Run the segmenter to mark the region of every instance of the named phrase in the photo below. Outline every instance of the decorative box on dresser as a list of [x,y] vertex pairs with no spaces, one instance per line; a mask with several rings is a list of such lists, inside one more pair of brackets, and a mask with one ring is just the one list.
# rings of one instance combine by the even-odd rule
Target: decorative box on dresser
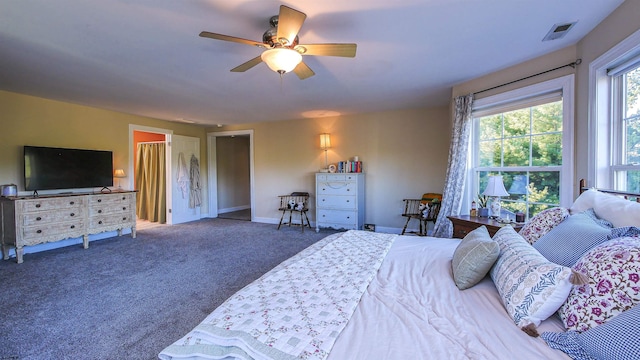
[[109,231],[118,231],[118,236],[122,235],[122,229],[131,227],[132,237],[135,238],[136,217],[135,212],[136,192],[119,191],[110,193],[73,194],[36,197],[14,197],[0,198],[0,210],[2,231],[1,235],[3,259],[8,260],[10,246],[15,248],[17,262],[22,264],[23,260],[24,247],[71,238],[83,237],[83,248],[88,248],[89,235]]
[[316,173],[316,232],[322,227],[327,227],[337,229],[362,230],[364,222],[365,200],[364,194],[365,190],[365,177],[364,173]]

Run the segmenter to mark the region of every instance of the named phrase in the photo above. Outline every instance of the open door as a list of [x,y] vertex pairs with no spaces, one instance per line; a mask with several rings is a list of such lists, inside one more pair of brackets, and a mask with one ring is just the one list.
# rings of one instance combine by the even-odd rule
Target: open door
[[175,224],[198,220],[200,219],[201,208],[200,204],[205,194],[202,193],[200,172],[201,168],[200,149],[200,139],[196,137],[192,137],[177,135],[172,135],[170,147],[171,159],[171,177],[170,181],[171,187],[170,224]]

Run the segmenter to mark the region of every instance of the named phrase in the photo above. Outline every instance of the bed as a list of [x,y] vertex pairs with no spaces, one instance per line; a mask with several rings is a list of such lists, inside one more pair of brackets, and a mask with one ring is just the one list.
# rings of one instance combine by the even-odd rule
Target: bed
[[[481,227],[461,240],[354,231],[332,234],[279,265],[232,296],[192,330],[159,353],[160,359],[418,359],[501,359],[640,358],[640,307],[633,306],[640,302],[639,253],[640,204],[598,190],[588,190],[581,195],[570,209],[554,208],[533,218],[518,234],[507,225],[492,238]],[[584,294],[598,288],[603,280],[589,272],[588,261],[608,256],[620,265],[616,272],[626,277],[621,289],[608,289],[613,299],[597,318],[589,313],[587,321],[576,320],[591,299]],[[598,240],[582,241],[585,237],[575,230],[575,221],[592,221],[609,232]],[[579,250],[558,240],[558,236],[580,242]],[[619,258],[621,246],[628,256],[623,261]],[[560,264],[576,261],[570,266]]]

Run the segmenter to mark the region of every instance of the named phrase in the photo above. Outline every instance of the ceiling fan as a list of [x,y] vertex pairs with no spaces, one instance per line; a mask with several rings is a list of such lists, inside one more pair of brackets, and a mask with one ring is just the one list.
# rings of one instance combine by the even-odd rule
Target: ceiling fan
[[283,74],[292,71],[302,80],[310,77],[316,74],[302,61],[302,55],[355,57],[357,45],[352,43],[299,44],[298,33],[306,18],[306,14],[281,4],[279,15],[272,16],[269,21],[271,28],[264,33],[262,42],[255,41],[206,31],[202,31],[199,36],[220,40],[252,45],[265,49],[262,54],[232,69],[231,72],[243,72],[248,70],[264,61],[273,71]]

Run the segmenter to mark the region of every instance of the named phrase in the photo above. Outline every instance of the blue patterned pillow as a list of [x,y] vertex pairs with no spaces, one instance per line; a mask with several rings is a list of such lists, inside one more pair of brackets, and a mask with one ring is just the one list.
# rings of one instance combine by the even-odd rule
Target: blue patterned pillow
[[640,306],[636,306],[616,316],[607,322],[581,333],[570,331],[563,333],[544,332],[541,336],[551,348],[557,349],[566,353],[574,359],[608,359],[633,360],[640,359],[640,326],[637,321],[640,317]]
[[592,248],[612,238],[612,229],[601,225],[593,220],[595,219],[584,212],[572,215],[568,217],[563,221],[537,240],[533,245],[546,259],[555,263],[569,267],[573,266],[580,258],[584,254]]
[[606,220],[597,218],[593,209],[588,209],[583,212],[571,215],[544,235],[537,240],[533,245],[543,256],[554,263],[570,267],[576,264],[579,259],[589,250],[609,240],[622,237],[631,236],[636,236],[640,234],[640,229],[631,226],[612,228],[612,224]]
[[575,281],[571,268],[555,264],[546,259],[509,225],[498,230],[492,239],[500,245],[500,255],[489,273],[499,293],[505,308],[518,327],[531,335],[537,335],[536,327],[544,320],[553,314],[566,300],[573,286],[571,281]]

